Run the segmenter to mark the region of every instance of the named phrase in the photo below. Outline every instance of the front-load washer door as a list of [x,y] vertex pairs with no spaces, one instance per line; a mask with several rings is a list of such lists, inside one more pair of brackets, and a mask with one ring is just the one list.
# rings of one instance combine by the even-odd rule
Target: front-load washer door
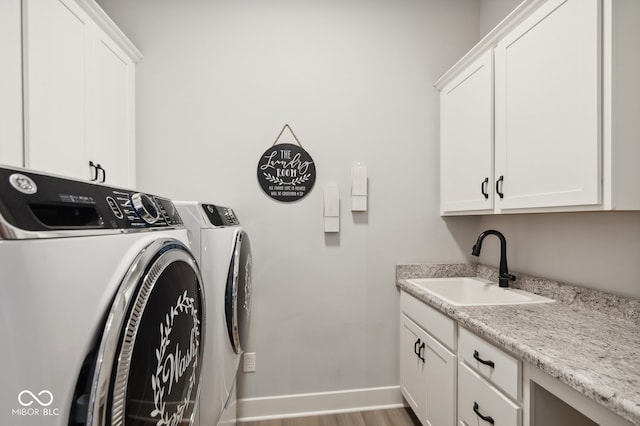
[[184,425],[193,423],[199,386],[204,334],[204,298],[200,272],[190,252],[177,239],[155,240],[139,254],[121,284],[108,317],[98,352],[91,388],[86,424],[93,426]]
[[238,354],[246,347],[246,341],[248,337],[248,330],[251,308],[251,271],[252,259],[250,243],[248,236],[243,230],[238,230],[234,236],[233,250],[227,278],[227,282],[225,296],[225,313],[228,333],[231,344],[235,353]]

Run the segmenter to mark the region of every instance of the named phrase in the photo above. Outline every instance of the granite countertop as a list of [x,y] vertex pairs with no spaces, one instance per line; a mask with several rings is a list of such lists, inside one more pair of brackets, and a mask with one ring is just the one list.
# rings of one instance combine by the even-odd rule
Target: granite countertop
[[636,425],[640,424],[640,300],[630,299],[596,291],[519,274],[515,287],[556,299],[555,303],[479,306],[454,306],[410,283],[405,279],[421,277],[476,276],[497,281],[494,268],[470,264],[455,265],[398,265],[396,274],[398,287],[455,319],[460,324],[532,364]]

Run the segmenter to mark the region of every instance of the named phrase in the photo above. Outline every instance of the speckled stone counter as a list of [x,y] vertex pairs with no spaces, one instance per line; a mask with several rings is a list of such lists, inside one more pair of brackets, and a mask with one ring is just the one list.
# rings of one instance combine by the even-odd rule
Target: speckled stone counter
[[640,300],[625,298],[584,288],[519,274],[514,287],[555,299],[556,303],[480,306],[454,306],[410,283],[406,279],[424,277],[477,276],[498,281],[495,268],[470,264],[424,265],[398,265],[396,269],[397,286],[455,319],[458,323],[511,352],[635,424],[640,426]]

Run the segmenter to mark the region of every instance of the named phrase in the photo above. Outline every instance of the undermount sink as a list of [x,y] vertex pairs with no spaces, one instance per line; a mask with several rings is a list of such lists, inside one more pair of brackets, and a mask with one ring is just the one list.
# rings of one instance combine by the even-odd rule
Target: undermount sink
[[433,295],[441,298],[453,306],[492,305],[525,304],[554,302],[554,300],[542,296],[516,289],[510,288],[501,288],[497,284],[490,281],[479,278],[463,277],[456,277],[452,278],[425,278],[409,279],[406,281],[420,287]]

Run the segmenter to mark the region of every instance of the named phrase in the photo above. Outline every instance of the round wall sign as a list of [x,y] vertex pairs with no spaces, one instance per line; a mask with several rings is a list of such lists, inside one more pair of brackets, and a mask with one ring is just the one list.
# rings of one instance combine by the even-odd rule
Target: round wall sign
[[316,174],[315,165],[310,155],[300,146],[287,143],[281,143],[273,146],[264,152],[258,163],[257,172],[258,180],[263,191],[270,197],[276,200],[286,202],[296,201],[304,197],[312,188],[315,182]]

